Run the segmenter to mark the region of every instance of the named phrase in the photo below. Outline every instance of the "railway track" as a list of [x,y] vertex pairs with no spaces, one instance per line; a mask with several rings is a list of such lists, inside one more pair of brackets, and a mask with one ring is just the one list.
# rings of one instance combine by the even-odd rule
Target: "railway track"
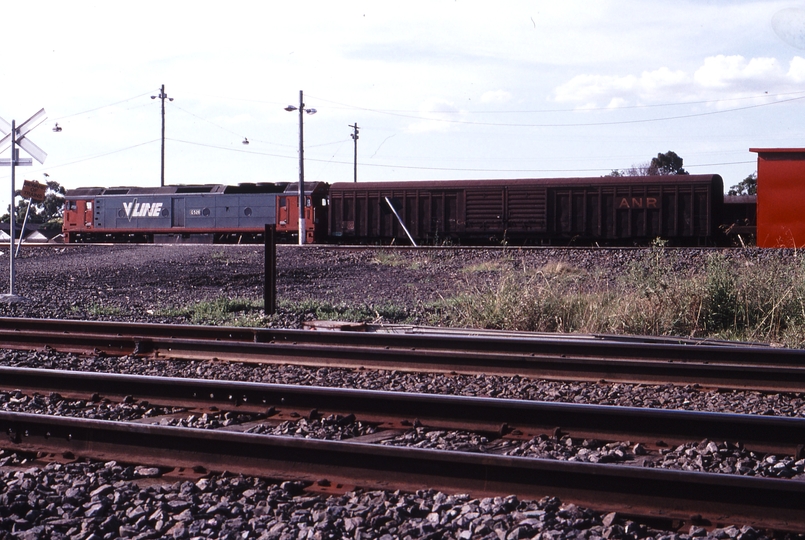
[[242,433],[248,425],[230,426],[222,430],[180,428],[149,424],[159,420],[155,416],[136,423],[92,420],[0,411],[1,447],[15,451],[38,452],[207,471],[228,471],[274,478],[301,479],[320,486],[355,486],[395,489],[434,489],[471,492],[474,496],[515,494],[526,499],[550,495],[590,507],[664,519],[677,528],[686,524],[719,526],[731,523],[805,532],[805,482],[721,474],[696,473],[648,468],[513,457],[500,455],[379,446],[380,433],[397,431],[412,418],[424,426],[496,431],[498,437],[527,436],[546,432],[599,437],[678,441],[709,437],[739,440],[764,451],[800,453],[805,439],[805,419],[577,405],[247,383],[3,368],[0,372],[0,388],[42,393],[55,392],[89,398],[88,403],[105,399],[185,407],[190,413],[203,410],[251,412],[256,414],[254,422],[277,422],[300,415],[349,414],[382,428],[377,434],[348,441],[323,441]]
[[0,318],[0,347],[33,350],[48,347],[57,351],[84,354],[135,355],[147,358],[165,358],[399,370],[404,371],[515,375],[546,379],[625,382],[655,384],[696,384],[715,388],[798,392],[805,390],[805,353],[799,350],[692,340],[642,339],[592,335],[563,337],[545,336],[527,337],[519,334],[397,333],[353,331],[318,331],[97,322],[60,320]]

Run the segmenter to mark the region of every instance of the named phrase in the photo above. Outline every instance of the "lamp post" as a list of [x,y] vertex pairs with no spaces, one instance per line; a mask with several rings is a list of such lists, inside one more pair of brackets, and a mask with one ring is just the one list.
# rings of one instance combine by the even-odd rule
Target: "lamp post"
[[161,140],[161,172],[160,187],[164,186],[164,176],[165,154],[165,101],[166,97],[169,101],[173,101],[173,98],[168,98],[165,92],[165,86],[163,83],[159,96],[151,96],[151,99],[156,99],[157,97],[161,99],[161,115],[162,119]]
[[349,127],[353,128],[354,132],[351,136],[354,141],[354,182],[357,183],[357,142],[359,138],[359,129],[357,122],[353,125],[349,125]]
[[304,166],[303,125],[303,112],[311,115],[317,113],[316,109],[311,108],[307,109],[304,108],[303,91],[299,91],[299,108],[292,105],[287,106],[285,110],[290,112],[299,110],[299,185],[298,189],[299,201],[299,221],[298,225],[299,233],[299,246],[304,245],[306,232],[305,223],[305,212]]

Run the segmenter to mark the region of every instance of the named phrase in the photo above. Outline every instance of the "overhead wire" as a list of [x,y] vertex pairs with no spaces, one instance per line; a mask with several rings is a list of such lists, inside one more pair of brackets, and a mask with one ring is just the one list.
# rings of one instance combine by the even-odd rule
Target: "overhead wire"
[[[51,170],[57,169],[100,158],[119,153],[139,147],[158,142],[162,139],[156,139],[147,141],[122,148],[87,157],[69,162],[54,165],[50,165],[46,167],[40,167],[40,170],[46,169]],[[0,177],[10,177],[10,173],[9,175]]]
[[[789,95],[798,96],[782,100],[727,109],[658,118],[601,122],[594,122],[555,124],[551,123],[537,124],[503,123],[478,122],[444,119],[398,113],[391,110],[384,110],[353,106],[313,96],[308,96],[319,101],[341,105],[353,109],[422,120],[472,125],[522,127],[584,127],[600,125],[610,125],[644,123],[696,117],[728,113],[796,101],[805,99],[805,92],[792,92],[778,94],[726,99],[674,103],[640,106],[629,106],[615,108],[641,108],[723,102],[745,99],[769,98]],[[391,168],[423,170],[470,172],[496,172],[500,173],[515,172],[579,172],[600,171],[606,169],[495,169],[477,168],[431,167],[369,163],[361,163],[365,167]],[[176,142],[225,150],[288,159],[297,159],[297,156],[290,156],[237,148],[231,148],[177,139],[169,139]],[[153,140],[55,166],[48,168],[57,168],[93,160],[155,142],[160,139]],[[57,118],[61,120],[96,111],[140,98],[150,93],[144,93],[120,101]],[[237,133],[171,102],[170,106],[238,137],[243,136]],[[687,165],[687,167],[701,167],[752,163],[755,161],[742,161],[738,162]],[[353,165],[353,162],[326,160],[307,157],[307,161]],[[252,141],[288,148],[295,148],[295,145],[288,145],[252,139]],[[308,146],[312,148],[337,144],[343,145],[346,140],[342,140]],[[475,111],[479,112],[513,112],[517,111]],[[556,112],[554,111],[519,111],[523,112]],[[262,101],[242,99],[240,101]],[[332,157],[338,154],[341,146]]]
[[[239,134],[216,123],[208,119],[204,118],[181,107],[174,103],[170,103],[171,108],[176,108],[189,115],[199,119],[208,123],[222,130],[239,137],[246,137],[242,134]],[[252,138],[251,141],[256,142],[260,142],[277,146],[284,147],[288,147],[293,148],[293,145],[289,145],[256,139]]]
[[[362,163],[361,167],[369,167],[391,169],[470,172],[520,173],[529,172],[592,172],[611,171],[612,167],[588,168],[553,169],[497,169],[477,168],[431,167],[369,163]],[[166,140],[192,145],[234,152],[296,160],[298,157],[237,148],[233,148],[172,138]],[[745,161],[685,165],[686,168],[746,164],[755,163],[755,160]],[[332,163],[353,166],[353,161],[340,161],[332,159],[321,159],[306,157],[305,161],[322,163],[327,164]]]
[[[405,118],[453,124],[504,127],[551,127],[555,128],[570,127],[588,127],[614,125],[635,124],[657,122],[715,115],[775,105],[805,99],[805,95],[801,96],[767,103],[699,113],[644,119],[595,122],[565,123],[506,123],[484,122],[457,120],[399,113],[368,108],[354,107],[358,110]],[[430,114],[443,114],[439,111],[435,111]],[[583,109],[576,112],[584,112],[589,109]]]
[[[670,107],[705,104],[710,104],[764,98],[795,95],[805,95],[805,90],[795,92],[786,92],[775,94],[766,93],[757,95],[715,99],[672,102],[655,104],[625,105],[598,107],[586,107],[582,109],[577,107],[560,109],[535,109],[513,110],[466,110],[444,111],[432,111],[442,114],[519,114],[542,113],[569,112],[608,111],[618,110],[651,108]],[[308,96],[318,100],[338,105],[344,108],[370,111],[375,112],[402,113],[421,113],[424,111],[418,110],[392,109],[372,109],[334,101],[319,97]]]
[[55,120],[62,120],[76,116],[78,116],[99,110],[105,108],[110,107],[136,99],[150,94],[150,92],[146,92],[146,93],[131,97],[120,101],[105,105],[97,107],[92,109],[55,118]]

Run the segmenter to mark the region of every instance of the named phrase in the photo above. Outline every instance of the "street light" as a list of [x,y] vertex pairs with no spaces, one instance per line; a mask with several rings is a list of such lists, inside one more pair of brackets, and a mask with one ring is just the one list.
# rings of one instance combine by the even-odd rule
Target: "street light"
[[357,142],[359,138],[359,128],[356,121],[355,125],[351,125],[347,126],[353,128],[354,132],[351,136],[354,142],[354,182],[357,183]]
[[161,139],[161,177],[160,186],[164,186],[164,175],[165,153],[165,101],[166,97],[169,101],[173,101],[173,98],[168,98],[165,92],[165,85],[163,84],[159,95],[150,97],[153,99],[160,98],[162,103],[161,106],[162,126]]
[[304,212],[305,206],[304,173],[304,164],[303,127],[303,112],[311,115],[317,112],[314,108],[304,109],[303,91],[299,91],[299,107],[291,105],[287,106],[284,110],[291,112],[299,110],[299,185],[298,189],[299,201],[299,246],[304,245],[306,233]]

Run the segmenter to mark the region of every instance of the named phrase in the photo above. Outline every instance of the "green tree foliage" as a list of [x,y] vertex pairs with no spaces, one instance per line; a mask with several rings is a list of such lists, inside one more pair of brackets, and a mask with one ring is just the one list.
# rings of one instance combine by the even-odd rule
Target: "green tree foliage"
[[731,187],[728,191],[728,195],[757,195],[757,174],[755,171],[737,184]]
[[[38,224],[46,228],[61,228],[62,224],[62,218],[65,190],[58,182],[52,181],[47,181],[47,185],[45,201],[41,202],[32,202],[30,212],[28,216],[28,222]],[[22,224],[29,204],[29,200],[22,200],[15,206],[15,223]],[[9,222],[9,207],[6,212],[0,219],[0,222]]]
[[685,175],[689,174],[683,169],[683,159],[674,152],[673,151],[669,151],[664,154],[659,154],[651,160],[649,167],[649,175]]
[[685,175],[690,174],[683,169],[683,159],[671,150],[663,154],[659,153],[649,162],[638,164],[626,169],[614,169],[611,173],[605,176],[614,177],[645,176],[668,175]]

